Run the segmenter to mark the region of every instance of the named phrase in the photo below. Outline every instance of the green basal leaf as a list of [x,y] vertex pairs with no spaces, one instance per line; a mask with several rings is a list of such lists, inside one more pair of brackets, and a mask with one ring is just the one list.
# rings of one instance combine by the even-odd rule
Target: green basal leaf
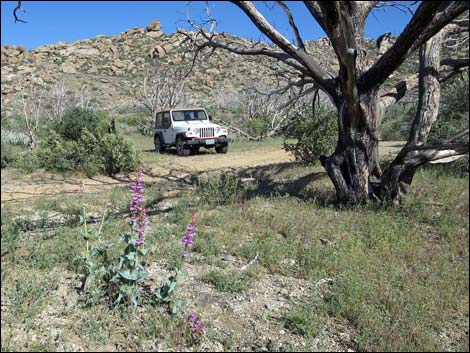
[[176,281],[177,280],[173,278],[170,280],[168,294],[171,294],[175,288],[177,283]]
[[126,260],[126,257],[124,256],[119,256],[118,259],[118,263],[117,268],[120,270],[121,269],[123,265]]
[[124,254],[127,255],[130,253],[135,253],[136,251],[136,247],[133,245],[135,244],[129,243],[126,247],[124,251]]
[[137,281],[141,279],[145,278],[145,272],[133,269],[126,269],[118,272],[118,274],[123,278],[132,281]]
[[117,273],[110,279],[110,283],[111,282],[115,283],[119,281],[120,277],[120,275],[121,274]]
[[138,272],[134,270],[131,270],[127,269],[118,272],[121,277],[128,280],[135,281],[139,278]]
[[101,255],[106,251],[100,244],[96,244],[92,246],[90,252],[91,256]]
[[80,234],[83,238],[85,240],[89,240],[92,236],[91,232],[89,231],[80,230]]
[[82,225],[90,219],[86,216],[82,215],[78,216],[80,217],[80,225]]
[[96,263],[92,260],[88,258],[85,262],[85,264],[89,271],[93,270],[96,266]]

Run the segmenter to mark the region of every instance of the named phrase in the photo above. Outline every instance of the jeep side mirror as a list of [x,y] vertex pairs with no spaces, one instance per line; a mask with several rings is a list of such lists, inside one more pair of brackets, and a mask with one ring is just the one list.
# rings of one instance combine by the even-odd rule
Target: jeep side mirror
[[213,119],[212,115],[209,115],[209,120],[212,121]]

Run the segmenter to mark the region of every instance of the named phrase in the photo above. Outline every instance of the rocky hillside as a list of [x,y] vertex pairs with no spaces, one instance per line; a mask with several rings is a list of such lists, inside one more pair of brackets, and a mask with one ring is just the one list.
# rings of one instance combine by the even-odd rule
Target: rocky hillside
[[[1,46],[1,80],[2,106],[7,108],[12,106],[19,93],[32,82],[45,88],[63,81],[69,91],[79,90],[84,84],[92,94],[96,106],[103,108],[115,108],[123,110],[131,106],[136,89],[142,85],[144,74],[149,71],[157,60],[167,64],[180,64],[183,48],[184,35],[176,33],[166,35],[160,28],[160,21],[152,21],[146,28],[134,28],[115,36],[98,35],[92,38],[69,43],[61,42],[51,45],[46,45],[30,51],[21,46]],[[189,77],[190,104],[204,104],[219,96],[221,91],[227,94],[237,94],[254,83],[265,79],[274,82],[275,78],[271,77],[269,68],[259,64],[268,63],[268,59],[249,59],[219,50],[200,62],[193,70]],[[334,58],[326,38],[315,42],[309,42],[308,47],[313,51],[318,51],[321,57]],[[229,36],[230,41],[248,42],[246,39]],[[333,69],[336,64],[332,60],[326,64]]]
[[[181,56],[185,49],[183,43],[185,36],[179,33],[165,34],[161,29],[159,21],[155,20],[145,28],[134,28],[115,36],[98,35],[92,38],[69,43],[61,42],[52,45],[48,45],[29,51],[20,46],[1,46],[1,88],[3,112],[10,110],[22,91],[32,83],[44,87],[47,91],[54,84],[63,82],[69,91],[77,91],[82,87],[86,87],[96,107],[122,112],[129,111],[133,105],[135,92],[142,84],[144,75],[154,66],[157,59],[168,65],[178,65],[181,61]],[[211,104],[216,99],[220,99],[221,93],[235,95],[251,86],[256,82],[267,81],[274,86],[276,81],[268,67],[269,60],[264,58],[249,58],[219,50],[211,56],[200,61],[189,76],[188,90],[190,94],[188,104]],[[309,51],[325,62],[326,67],[333,72],[338,71],[335,57],[327,38],[306,42]],[[247,39],[227,35],[227,40],[249,44]],[[373,50],[375,42],[371,40],[369,45]]]

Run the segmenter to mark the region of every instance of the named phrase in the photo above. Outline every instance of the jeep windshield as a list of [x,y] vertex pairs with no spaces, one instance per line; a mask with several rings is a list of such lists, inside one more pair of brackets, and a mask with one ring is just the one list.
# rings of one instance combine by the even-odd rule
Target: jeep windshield
[[207,118],[206,114],[204,110],[178,110],[172,112],[173,120],[174,121],[188,121],[203,120],[207,120]]

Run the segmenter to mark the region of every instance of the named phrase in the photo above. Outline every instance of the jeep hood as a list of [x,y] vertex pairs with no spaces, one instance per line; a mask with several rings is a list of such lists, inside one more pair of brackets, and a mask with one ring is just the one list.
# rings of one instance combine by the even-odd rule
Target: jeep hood
[[217,127],[221,127],[217,124],[204,122],[205,121],[199,121],[195,120],[197,121],[180,121],[177,126],[180,127],[184,126],[194,128],[209,128],[213,127],[213,128]]

